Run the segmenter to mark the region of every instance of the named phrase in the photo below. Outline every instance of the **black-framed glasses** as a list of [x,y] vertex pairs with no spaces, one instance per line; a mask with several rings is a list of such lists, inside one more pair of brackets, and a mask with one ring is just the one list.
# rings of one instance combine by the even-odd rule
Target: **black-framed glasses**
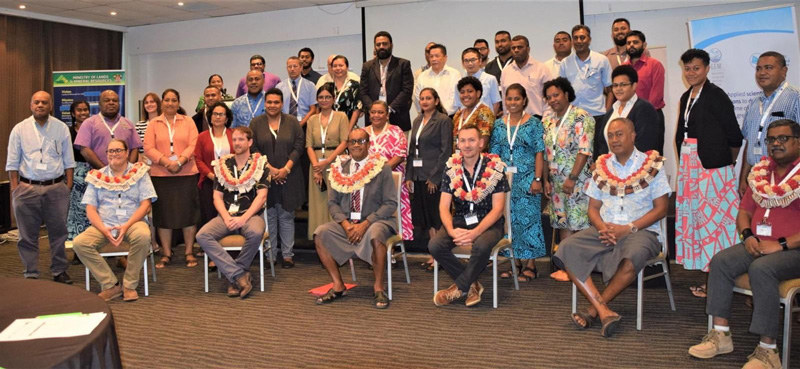
[[226,112],[212,112],[211,116],[212,115],[214,117],[226,117]]
[[120,148],[116,148],[118,149],[108,149],[107,152],[109,154],[119,154],[124,152],[127,150]]
[[765,138],[765,142],[769,145],[771,145],[777,142],[777,143],[782,144],[786,143],[789,139],[794,138],[798,138],[798,136],[788,135],[782,135],[775,137],[769,136]]
[[612,89],[615,89],[621,87],[627,87],[632,85],[632,83],[616,83],[611,85]]
[[348,140],[348,143],[351,145],[355,145],[357,144],[364,145],[369,142],[369,139],[365,138],[360,138],[362,139],[352,139]]

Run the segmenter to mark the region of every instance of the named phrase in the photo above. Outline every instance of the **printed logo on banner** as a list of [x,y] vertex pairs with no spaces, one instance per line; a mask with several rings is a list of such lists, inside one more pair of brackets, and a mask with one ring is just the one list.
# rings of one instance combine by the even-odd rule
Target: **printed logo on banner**
[[712,48],[706,51],[709,53],[709,54],[711,62],[716,63],[720,62],[722,58],[722,52],[717,48]]
[[761,53],[755,53],[750,56],[750,62],[751,66],[755,68],[757,65],[758,60]]

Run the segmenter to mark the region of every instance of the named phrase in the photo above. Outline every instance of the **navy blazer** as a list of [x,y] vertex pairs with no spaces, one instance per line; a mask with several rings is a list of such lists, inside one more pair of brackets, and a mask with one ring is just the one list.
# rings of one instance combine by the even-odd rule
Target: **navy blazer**
[[[644,152],[651,150],[656,150],[663,155],[663,146],[665,129],[659,118],[657,113],[653,106],[647,101],[639,97],[633,106],[627,117],[633,122],[636,135],[635,142],[635,146],[637,150]],[[606,113],[601,122],[596,122],[593,157],[596,161],[599,156],[609,152],[608,145],[604,133],[605,127],[610,119],[613,112],[613,108]]]

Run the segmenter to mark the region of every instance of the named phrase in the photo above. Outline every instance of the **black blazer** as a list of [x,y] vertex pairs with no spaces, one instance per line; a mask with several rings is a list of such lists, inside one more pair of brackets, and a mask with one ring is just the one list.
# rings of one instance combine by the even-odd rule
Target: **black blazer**
[[[650,150],[656,150],[663,155],[664,132],[666,128],[661,124],[657,113],[653,106],[647,101],[639,97],[628,114],[627,118],[633,121],[636,135],[635,146],[639,151],[646,152]],[[604,132],[606,125],[610,119],[613,112],[613,108],[605,114],[602,122],[596,122],[593,157],[596,161],[599,156],[609,152],[608,146]]]
[[305,192],[302,191],[304,176],[300,159],[305,151],[304,145],[305,141],[303,131],[295,117],[288,114],[281,113],[281,120],[277,135],[277,139],[273,137],[269,127],[267,114],[263,114],[253,119],[249,126],[253,132],[253,145],[250,152],[257,151],[266,156],[269,164],[276,168],[283,168],[289,160],[293,161],[293,168],[286,178],[286,182],[282,185],[272,182],[268,191],[267,208],[280,204],[284,210],[290,212],[302,205],[305,200]]
[[[400,127],[404,131],[411,130],[411,124],[409,112],[411,107],[414,84],[414,79],[409,60],[392,56],[387,68],[386,85],[387,102],[394,113],[390,114],[389,122]],[[378,99],[381,87],[380,78],[380,64],[377,58],[373,58],[365,63],[362,68],[360,86],[360,97],[365,114],[365,124],[370,125],[368,111],[373,101]]]
[[452,154],[452,139],[453,125],[452,121],[446,114],[436,111],[422,130],[419,140],[419,159],[423,160],[423,165],[420,169],[413,166],[413,161],[416,157],[416,134],[420,127],[423,114],[418,115],[415,119],[412,129],[409,133],[409,149],[405,168],[407,180],[420,181],[430,180],[434,185],[440,186],[446,162]]
[[[730,148],[737,148],[742,146],[743,136],[736,117],[734,107],[726,92],[714,84],[707,80],[699,96],[691,109],[688,125],[692,126],[692,131],[696,136],[698,146],[697,150],[702,166],[707,169],[721,168],[733,164]],[[676,147],[679,151],[684,139],[684,131],[688,128],[684,118],[684,114],[691,92],[691,88],[680,97],[678,126],[675,137]]]
[[203,116],[206,110],[204,105],[202,109],[193,116],[192,115],[192,119],[195,123],[197,128],[198,134],[209,128],[204,123],[204,116]]

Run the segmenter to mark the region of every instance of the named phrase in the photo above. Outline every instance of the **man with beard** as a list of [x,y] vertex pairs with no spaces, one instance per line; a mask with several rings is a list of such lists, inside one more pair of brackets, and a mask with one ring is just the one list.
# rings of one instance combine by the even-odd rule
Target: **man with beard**
[[[638,76],[638,81],[636,93],[638,97],[648,101],[656,110],[659,119],[658,124],[661,129],[665,126],[664,119],[663,109],[665,105],[664,98],[664,86],[665,70],[661,62],[645,53],[647,46],[645,35],[641,32],[637,30],[633,30],[626,36],[629,59],[625,64],[631,64],[637,72]],[[663,144],[664,140],[661,136],[661,149],[658,151],[663,151]]]
[[[414,83],[414,79],[409,61],[392,55],[393,47],[391,35],[385,31],[375,33],[374,40],[374,45],[376,57],[366,62],[362,67],[361,78],[359,89],[362,106],[367,107],[372,106],[373,101],[378,100],[385,101],[389,106],[390,122],[405,131],[411,130],[411,124],[409,112],[411,106]],[[365,124],[370,125],[369,114],[365,114]]]
[[474,41],[473,47],[478,50],[479,50],[480,54],[480,68],[485,69],[488,63],[488,57],[490,53],[489,45],[487,40],[483,39],[478,39]]
[[133,163],[138,160],[138,149],[142,147],[142,143],[133,123],[126,118],[120,115],[120,106],[118,94],[111,90],[101,92],[100,101],[100,113],[85,120],[75,139],[74,146],[80,149],[81,154],[94,169],[99,169],[108,165],[107,151],[108,145],[112,139],[120,139],[126,141],[129,149],[128,160]]
[[511,41],[511,37],[508,31],[501,30],[496,33],[495,38],[495,48],[498,56],[488,63],[484,69],[486,73],[488,73],[496,78],[499,84],[500,83],[503,69],[512,62]]
[[506,66],[503,70],[500,82],[501,90],[504,92],[510,86],[517,83],[525,87],[528,99],[528,104],[524,111],[527,113],[533,115],[540,119],[545,109],[543,94],[543,87],[544,83],[556,77],[550,74],[549,69],[542,63],[534,59],[530,55],[530,49],[529,40],[524,35],[515,35],[511,41],[511,51],[513,54],[513,62]]
[[[630,24],[628,20],[624,18],[617,18],[612,23],[612,41],[614,42],[615,46],[601,53],[607,57],[611,66],[612,70],[627,61],[629,57],[628,57],[626,45],[626,39],[627,35],[630,31]],[[645,55],[649,56],[649,52],[645,50]]]
[[197,127],[198,133],[208,130],[210,126],[209,119],[209,109],[222,99],[222,95],[221,91],[217,86],[209,85],[204,90],[203,97],[204,105],[192,118]]
[[555,57],[543,62],[549,68],[553,76],[559,75],[559,71],[561,64],[565,58],[571,54],[572,44],[572,37],[567,31],[560,31],[554,36],[553,47],[555,53]]
[[611,106],[612,100],[612,95],[610,87],[612,70],[607,58],[601,54],[590,50],[591,40],[591,32],[588,26],[582,25],[575,25],[572,30],[572,37],[575,53],[565,58],[560,67],[559,74],[569,80],[575,91],[574,105],[585,110],[594,117],[597,122]]
[[314,54],[313,50],[307,47],[303,47],[298,53],[298,57],[301,61],[302,69],[301,76],[306,79],[312,82],[312,84],[316,84],[321,76],[322,75],[314,70],[313,69]]

